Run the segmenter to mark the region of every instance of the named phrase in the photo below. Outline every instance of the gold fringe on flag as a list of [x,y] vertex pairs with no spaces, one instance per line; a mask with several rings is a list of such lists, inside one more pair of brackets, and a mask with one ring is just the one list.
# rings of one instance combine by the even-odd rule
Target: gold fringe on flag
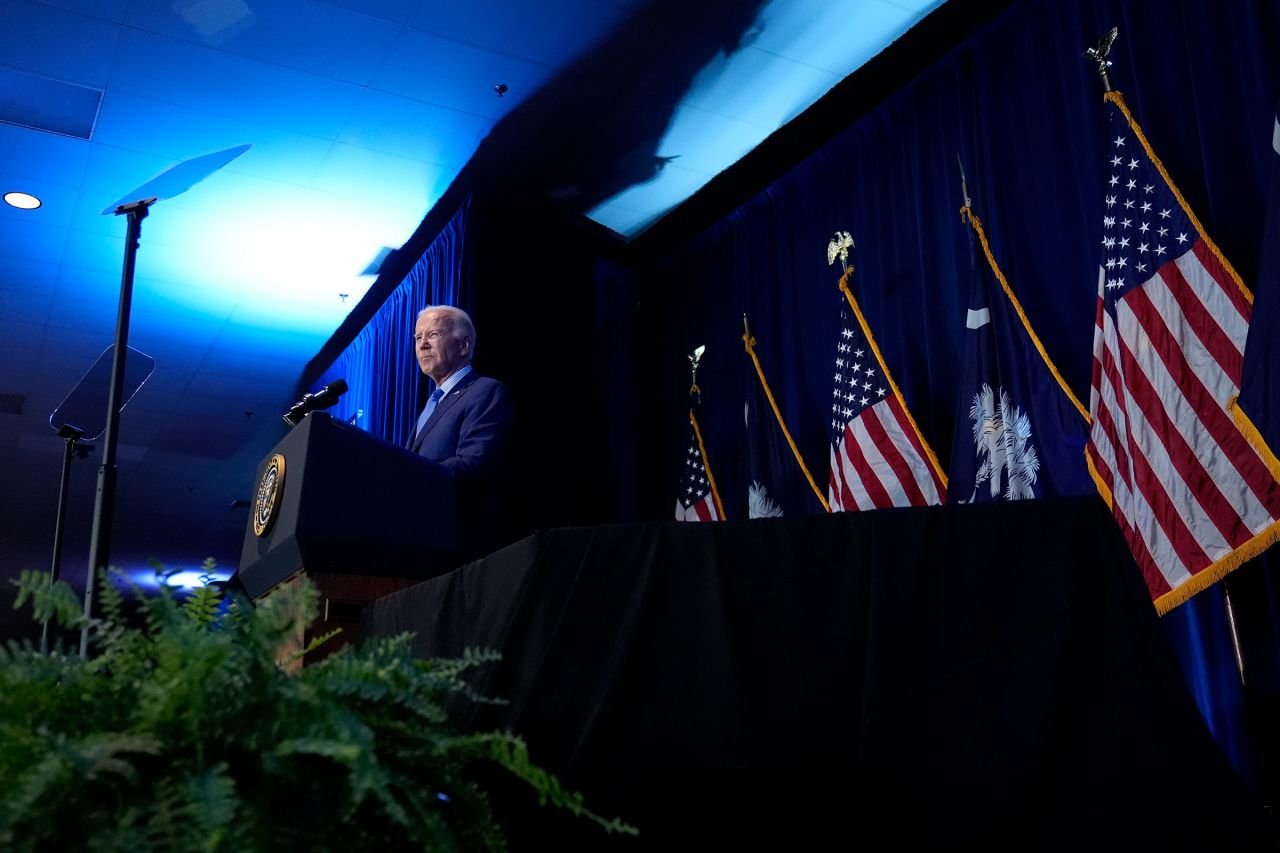
[[[1176,588],[1156,599],[1154,603],[1158,614],[1163,615],[1223,578],[1232,571],[1260,554],[1280,539],[1280,521],[1275,521],[1240,546],[1195,574]],[[1128,108],[1121,93],[1115,90],[1104,93],[1104,100],[1113,104],[1118,108],[1158,172],[1166,182],[1178,203],[1206,245],[1250,305],[1254,302],[1253,294],[1218,247],[1209,236],[1170,176]],[[1272,475],[1280,480],[1280,461],[1247,415],[1238,407],[1238,394],[1227,403],[1226,410],[1242,434],[1258,454]],[[1090,462],[1090,472],[1110,508],[1113,497],[1103,486],[1100,478]]]
[[1276,521],[1234,550],[1208,566],[1174,589],[1156,599],[1154,603],[1158,614],[1163,615],[1184,603],[1196,594],[1206,589],[1246,562],[1259,555],[1273,544],[1280,540],[1280,521]]

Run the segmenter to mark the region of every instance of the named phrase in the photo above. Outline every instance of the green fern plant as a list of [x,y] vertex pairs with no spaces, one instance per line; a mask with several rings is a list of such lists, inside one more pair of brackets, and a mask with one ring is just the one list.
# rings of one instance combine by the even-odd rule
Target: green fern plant
[[[524,782],[540,800],[596,822],[609,832],[635,833],[633,827],[589,813],[581,798],[531,762],[524,741],[508,732],[462,733],[450,725],[444,703],[454,695],[485,702],[463,678],[471,668],[497,660],[497,653],[472,649],[456,660],[414,660],[407,635],[346,647],[290,676],[276,662],[287,642],[315,618],[318,596],[309,584],[288,588],[253,606],[206,585],[181,601],[164,587],[157,596],[141,597],[141,627],[134,627],[123,593],[105,574],[100,579],[101,615],[89,625],[95,653],[86,660],[61,650],[44,653],[27,643],[0,648],[0,850],[202,851],[384,849],[503,850],[504,837],[480,780],[496,766]],[[73,629],[84,626],[79,601],[70,587],[29,571],[17,579],[19,607],[29,603],[37,620],[52,618]]]

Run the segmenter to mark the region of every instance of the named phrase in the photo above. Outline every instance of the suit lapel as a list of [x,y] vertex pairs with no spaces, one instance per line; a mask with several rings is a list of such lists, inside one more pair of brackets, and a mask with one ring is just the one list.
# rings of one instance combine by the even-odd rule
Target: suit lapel
[[451,409],[460,399],[476,378],[476,374],[473,370],[454,388],[438,402],[436,407],[428,419],[415,445],[415,451],[420,448],[427,436],[447,411]]

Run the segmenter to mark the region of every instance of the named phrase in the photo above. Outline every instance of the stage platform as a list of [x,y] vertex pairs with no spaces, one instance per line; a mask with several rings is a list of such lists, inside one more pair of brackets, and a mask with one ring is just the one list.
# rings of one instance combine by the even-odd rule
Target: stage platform
[[506,805],[514,849],[708,849],[740,844],[798,849],[897,849],[921,844],[1022,850],[1141,849],[1271,849],[1273,826],[1217,748],[1189,694],[1128,551],[1102,502],[1089,498],[705,524],[659,523],[545,530],[467,566],[381,599],[366,612],[362,636],[413,631],[420,656],[453,657],[467,647],[497,648],[505,659],[473,679],[480,691],[510,704],[466,707],[461,722],[477,729],[510,728],[529,739],[535,760],[587,795],[587,806],[638,825],[640,840],[610,838],[543,810]]

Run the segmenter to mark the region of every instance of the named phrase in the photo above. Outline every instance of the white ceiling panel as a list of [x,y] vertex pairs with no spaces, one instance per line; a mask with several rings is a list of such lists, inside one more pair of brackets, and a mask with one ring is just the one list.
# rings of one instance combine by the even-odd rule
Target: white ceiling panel
[[0,162],[0,192],[7,192],[11,189],[20,189],[41,199],[44,203],[39,209],[29,211],[16,209],[6,204],[0,204],[0,227],[33,223],[53,227],[65,227],[70,225],[75,202],[79,192],[75,186],[61,183],[54,183],[7,173],[4,169],[4,165]]
[[369,200],[402,197],[401,204],[406,200],[420,210],[425,210],[436,200],[456,174],[456,170],[430,163],[344,144],[338,144],[333,147],[310,184],[316,189]]
[[74,12],[87,16],[110,22],[118,23],[123,22],[129,0],[36,0],[42,5]]
[[53,263],[21,260],[9,257],[6,261],[6,273],[3,279],[3,285],[26,292],[52,294],[56,289],[59,266]]
[[8,289],[0,289],[0,319],[11,322],[40,325],[48,322],[53,298],[51,294],[43,293],[34,293],[22,290]]
[[[176,106],[152,99],[112,92],[104,101],[94,141],[118,149],[122,159],[130,152],[142,152],[169,160],[161,168],[140,170],[128,175],[134,182],[116,189],[116,197],[141,184],[175,162],[246,143],[254,147],[223,168],[287,183],[306,184],[332,145],[331,139],[293,132],[256,122],[232,119],[203,110]],[[148,131],[140,138],[138,128]]]
[[446,166],[456,170],[465,165],[481,141],[493,126],[493,119],[374,90],[369,90],[356,108],[339,138],[339,142]]
[[[360,95],[360,86],[182,41],[135,30],[125,30],[111,83],[113,89],[241,120],[251,121],[308,135],[335,138]],[[156,125],[164,124],[165,116],[156,116],[136,129],[140,135],[150,133]]]
[[424,0],[320,0],[326,4],[338,8],[345,9],[400,24],[407,22]]
[[400,32],[399,24],[311,0],[228,0],[218,3],[164,0],[132,0],[126,22],[131,26],[179,39],[216,47],[220,50],[361,85],[366,84]]
[[116,24],[61,9],[20,0],[6,0],[0,7],[0,63],[57,79],[101,88],[107,85],[115,55],[120,29]]
[[812,103],[812,93],[826,93],[843,77],[807,63],[780,57],[754,47],[748,47],[734,53],[732,59],[722,56],[716,58],[697,75],[684,102],[689,105],[763,128],[768,132],[776,130]]
[[0,256],[12,257],[23,260],[57,264],[61,262],[67,238],[67,233],[64,227],[44,224],[36,221],[6,218],[0,228]]
[[[381,70],[375,74],[371,85],[377,89],[493,119],[499,119],[553,77],[555,71],[551,67],[523,60],[516,57],[411,28],[404,32]],[[509,90],[501,98],[495,93],[493,87],[504,82]]]
[[[37,177],[42,180],[73,185],[79,184],[92,146],[87,141],[43,132],[0,122],[0,168],[13,175]],[[5,187],[5,192],[19,187]]]
[[541,0],[492,9],[494,14],[478,15],[476,0],[425,0],[412,20],[413,27],[472,45],[484,45],[492,50],[548,66],[570,64],[624,21],[631,12],[624,8],[591,0]]
[[859,0],[855,2],[832,2],[828,0],[772,0],[760,13],[756,29],[758,33],[751,43],[754,47],[833,72],[843,78],[873,57],[932,9],[941,5],[942,1],[897,3],[886,0]]

